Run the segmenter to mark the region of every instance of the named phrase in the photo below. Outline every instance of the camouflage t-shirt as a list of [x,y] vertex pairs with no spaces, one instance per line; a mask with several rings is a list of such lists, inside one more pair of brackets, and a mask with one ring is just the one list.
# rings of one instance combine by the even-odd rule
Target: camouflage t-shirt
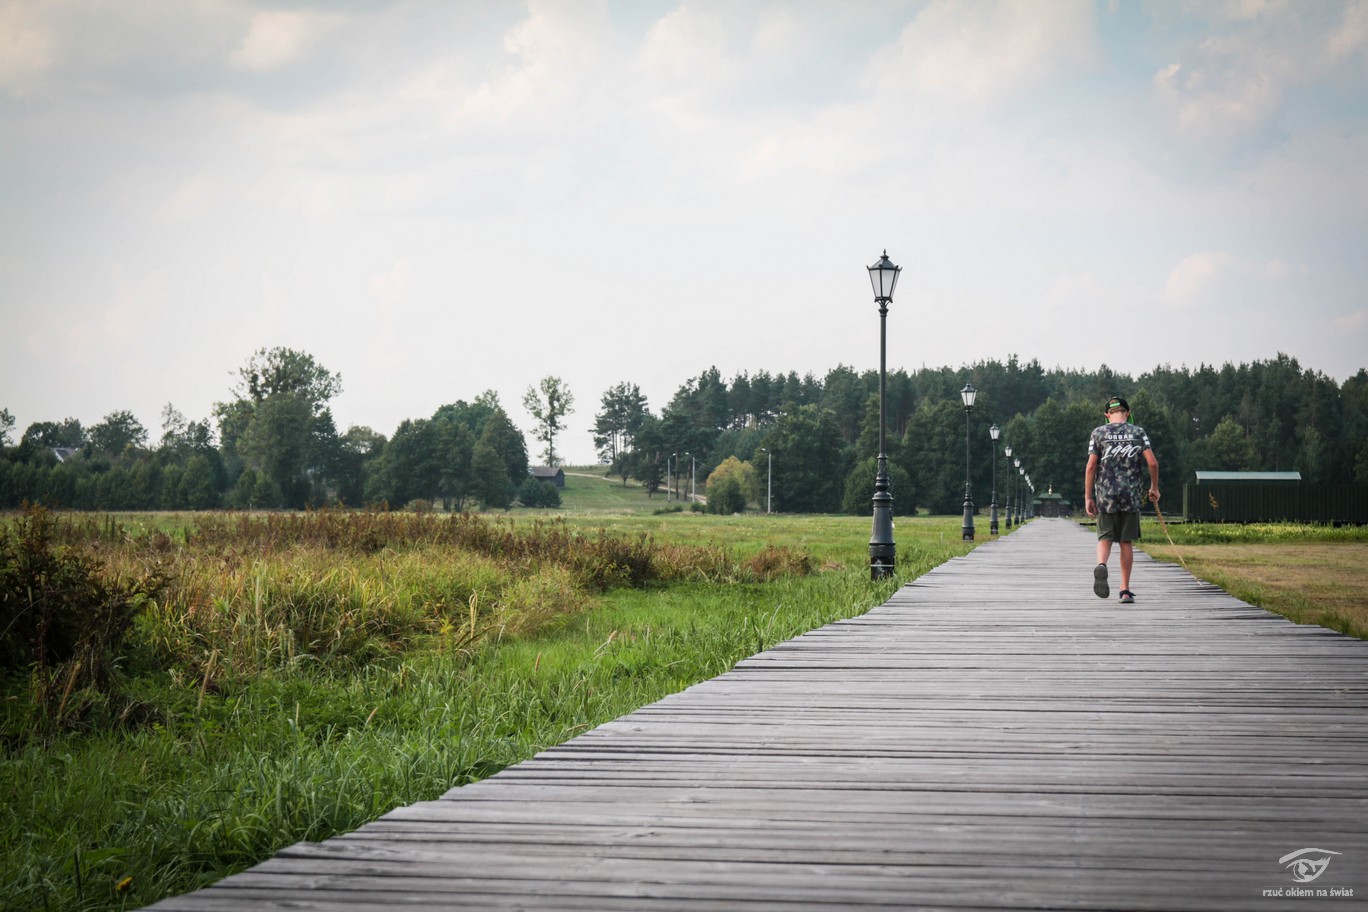
[[1089,444],[1089,456],[1095,453],[1099,456],[1094,495],[1100,512],[1137,512],[1145,501],[1148,481],[1147,464],[1143,454],[1152,447],[1144,429],[1129,422],[1103,425],[1093,430]]

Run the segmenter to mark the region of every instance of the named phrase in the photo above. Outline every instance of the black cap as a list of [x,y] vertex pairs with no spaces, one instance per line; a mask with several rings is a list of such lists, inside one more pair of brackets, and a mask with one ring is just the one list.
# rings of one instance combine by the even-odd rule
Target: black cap
[[1112,397],[1108,402],[1105,411],[1110,412],[1118,408],[1125,412],[1129,412],[1130,408],[1127,401],[1121,397]]

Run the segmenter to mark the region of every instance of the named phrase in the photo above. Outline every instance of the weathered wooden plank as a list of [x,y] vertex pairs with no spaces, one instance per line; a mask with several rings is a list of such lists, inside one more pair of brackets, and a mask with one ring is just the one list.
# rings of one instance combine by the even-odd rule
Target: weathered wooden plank
[[594,730],[479,783],[403,809],[320,845],[302,844],[209,889],[157,904],[165,910],[450,908],[623,909],[1023,908],[1230,909],[1282,908],[1288,900],[1262,892],[1295,886],[1277,859],[1311,845],[1339,853],[1318,883],[1357,895],[1315,897],[1317,907],[1362,902],[1368,883],[1368,643],[1289,623],[1246,605],[1175,567],[1137,556],[1138,603],[1126,607],[1091,594],[1091,537],[1066,521],[1037,521],[925,575],[864,616],[833,624],[741,662],[731,671]]

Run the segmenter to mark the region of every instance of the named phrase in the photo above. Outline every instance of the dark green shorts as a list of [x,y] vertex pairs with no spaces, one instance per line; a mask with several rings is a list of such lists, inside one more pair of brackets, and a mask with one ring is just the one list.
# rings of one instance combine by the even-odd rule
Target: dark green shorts
[[1141,538],[1140,518],[1138,512],[1121,512],[1117,513],[1098,513],[1098,539],[1117,542],[1135,541]]

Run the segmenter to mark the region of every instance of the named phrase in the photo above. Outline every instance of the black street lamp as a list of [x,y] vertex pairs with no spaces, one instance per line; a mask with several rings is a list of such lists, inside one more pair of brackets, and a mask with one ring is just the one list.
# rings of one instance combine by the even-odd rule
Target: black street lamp
[[992,449],[992,483],[990,507],[990,535],[999,535],[998,514],[998,506],[996,502],[996,442],[1000,436],[1000,428],[994,423],[989,429],[990,436],[993,442]]
[[1007,495],[1006,526],[1009,531],[1012,527],[1013,523],[1013,493],[1012,478],[1010,474],[1011,460],[1013,449],[1010,445],[1006,445],[1004,449],[1006,457],[1008,461]]
[[972,499],[970,472],[970,416],[978,391],[970,384],[966,384],[961,393],[966,415],[966,477],[962,537],[964,541],[973,541],[975,537],[974,520],[973,522],[974,505]]
[[893,510],[888,473],[885,438],[886,366],[886,318],[901,269],[888,259],[886,249],[878,262],[867,268],[880,316],[879,431],[876,480],[872,501],[873,521],[869,546],[871,579],[878,580],[894,575],[896,546],[893,536]]

